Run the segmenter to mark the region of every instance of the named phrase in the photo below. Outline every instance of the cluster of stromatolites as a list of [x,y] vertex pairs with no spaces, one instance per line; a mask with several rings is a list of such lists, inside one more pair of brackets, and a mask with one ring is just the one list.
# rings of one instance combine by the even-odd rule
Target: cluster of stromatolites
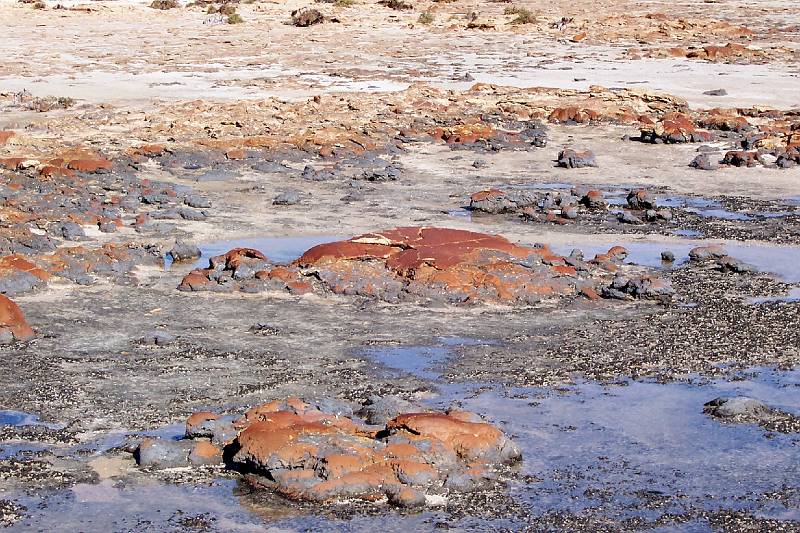
[[370,501],[387,500],[401,506],[425,505],[427,495],[476,489],[496,475],[501,465],[513,463],[521,459],[520,449],[496,427],[483,421],[475,414],[463,411],[405,413],[397,415],[383,425],[369,425],[354,416],[325,412],[318,407],[295,398],[270,402],[253,408],[236,420],[210,412],[195,412],[187,421],[185,438],[179,441],[147,437],[137,446],[136,455],[139,465],[158,468],[222,463],[246,473],[248,480],[257,486],[270,489],[291,499],[323,502],[355,498]]

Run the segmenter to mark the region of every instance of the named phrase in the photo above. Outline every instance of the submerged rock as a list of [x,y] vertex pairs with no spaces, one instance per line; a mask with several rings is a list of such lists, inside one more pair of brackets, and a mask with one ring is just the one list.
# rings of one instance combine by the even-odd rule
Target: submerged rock
[[709,245],[692,248],[689,252],[689,258],[692,263],[700,265],[711,266],[722,272],[730,272],[744,274],[750,274],[759,272],[757,267],[730,256],[728,254],[724,247],[719,245]]
[[642,219],[633,214],[629,212],[625,211],[626,212],[620,212],[618,216],[618,220],[620,223],[636,225],[645,223]]
[[171,250],[168,252],[173,261],[179,262],[191,260],[201,257],[202,253],[198,246],[192,243],[188,243],[183,241],[177,241]]
[[190,194],[184,199],[184,203],[188,206],[194,208],[210,208],[212,205],[210,200],[202,196],[195,194]]
[[657,209],[656,198],[648,191],[644,189],[635,189],[630,191],[626,197],[626,202],[631,209],[640,210]]
[[731,272],[743,274],[744,273],[752,274],[759,272],[757,267],[730,256],[724,256],[716,260],[716,262],[718,269],[723,272]]
[[139,466],[159,469],[183,467],[189,465],[189,456],[192,446],[191,441],[179,441],[161,438],[145,438],[139,445],[135,453],[135,458]]
[[758,153],[754,151],[747,151],[739,150],[737,151],[730,151],[726,153],[721,164],[739,167],[747,166],[745,167],[755,167],[759,162]]
[[187,420],[186,425],[185,435],[187,438],[208,437],[212,436],[220,418],[216,413],[205,411],[194,412]]
[[772,416],[773,410],[762,402],[753,398],[742,396],[737,397],[719,397],[704,404],[704,412],[714,417],[727,419],[740,417],[754,419],[761,419]]
[[673,219],[673,215],[671,210],[667,209],[647,209],[644,214],[645,218],[648,222],[652,222],[669,221]]
[[795,433],[800,432],[800,417],[794,415],[769,406],[757,399],[744,396],[736,396],[734,397],[718,397],[704,404],[703,409],[704,413],[725,422],[733,423],[756,424],[771,431],[786,433]]
[[510,201],[506,193],[497,189],[487,189],[470,195],[470,209],[474,211],[482,211],[487,213],[496,214],[504,212],[509,212],[514,210],[518,207]]
[[698,262],[725,257],[727,256],[727,252],[722,245],[705,245],[692,248],[689,252],[689,257],[691,261]]
[[386,491],[387,498],[389,503],[398,507],[411,508],[424,507],[426,504],[426,499],[424,493],[409,487],[390,485]]
[[605,200],[605,195],[601,190],[588,190],[581,198],[580,203],[588,208],[593,209],[598,209],[605,208],[607,204]]
[[561,208],[561,215],[564,219],[573,220],[578,218],[578,210],[577,206],[573,205],[566,205]]
[[382,168],[367,170],[362,172],[361,179],[371,182],[384,182],[395,181],[400,178],[401,170],[400,165],[396,163],[394,164],[390,164]]
[[203,440],[198,440],[193,445],[188,456],[188,460],[190,464],[199,466],[206,465],[214,465],[222,463],[223,457],[223,450],[211,442]]

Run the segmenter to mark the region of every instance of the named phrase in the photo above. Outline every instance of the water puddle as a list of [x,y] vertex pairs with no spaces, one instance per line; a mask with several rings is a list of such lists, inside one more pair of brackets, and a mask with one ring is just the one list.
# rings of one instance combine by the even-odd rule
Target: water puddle
[[469,222],[471,222],[473,213],[467,206],[456,209],[450,210],[446,213],[451,216],[464,219]]
[[[0,441],[0,460],[6,460],[13,457],[20,457],[31,456],[43,452],[59,452],[65,447],[58,445],[44,443],[35,441],[35,436],[43,431],[63,429],[64,424],[43,422],[38,415],[14,410],[0,410],[0,428],[7,427],[20,428],[16,431],[12,431],[11,435]],[[29,440],[29,436],[21,436],[31,433],[34,440]]]
[[439,378],[441,374],[434,369],[436,364],[440,364],[446,360],[451,351],[444,347],[405,346],[403,347],[368,347],[359,352],[362,356],[372,360],[386,367],[410,374],[423,379],[432,380]]
[[656,195],[656,201],[659,207],[687,208],[702,209],[717,208],[721,207],[721,203],[713,200],[700,197],[672,196],[664,196]]
[[79,483],[68,490],[41,496],[35,499],[19,498],[19,502],[35,512],[6,531],[139,531],[178,530],[263,531],[263,524],[260,518],[243,507],[237,493],[241,491],[236,480],[220,479],[209,483],[189,485],[170,485],[151,480],[123,481],[106,480],[96,484]]
[[[193,265],[193,268],[207,268],[209,257],[225,253],[233,248],[240,247],[254,248],[262,252],[274,263],[288,263],[299,257],[308,249],[316,245],[348,238],[340,236],[323,235],[319,236],[263,237],[218,241],[199,245],[202,255]],[[753,265],[763,272],[774,274],[782,281],[789,283],[800,283],[800,247],[794,246],[729,244],[724,247],[732,257]],[[673,251],[677,260],[670,266],[678,266],[687,262],[689,250],[699,245],[713,243],[664,243],[641,241],[615,241],[630,251],[626,263],[655,268],[662,268],[666,266],[661,259],[661,252],[666,250]],[[587,257],[606,252],[610,244],[548,242],[552,249],[559,254],[567,255],[575,248],[581,249]],[[675,230],[673,234],[685,237],[696,237],[701,234],[692,230]],[[165,258],[166,269],[171,266],[170,258]]]
[[676,236],[690,238],[701,238],[704,234],[701,232],[696,230],[686,229],[677,229],[672,231],[669,233]]
[[18,427],[25,426],[42,426],[51,429],[60,429],[64,426],[60,424],[49,423],[41,421],[38,415],[18,411],[8,410],[0,410],[0,426],[14,426]]
[[[751,396],[783,411],[800,415],[800,369],[785,371],[757,367],[741,373],[736,379],[710,381],[691,375],[686,382],[666,383],[626,380],[609,386],[583,380],[562,388],[500,389],[495,385],[474,383],[436,385],[439,395],[424,402],[427,406],[440,409],[454,406],[478,413],[499,426],[522,447],[524,459],[520,477],[510,483],[510,495],[531,509],[533,516],[544,517],[555,512],[607,516],[619,520],[655,521],[670,515],[700,514],[705,511],[742,510],[761,517],[800,520],[800,507],[792,501],[794,490],[800,488],[800,435],[771,433],[754,424],[725,424],[704,414],[702,404],[721,396]],[[395,347],[371,347],[362,353],[385,366],[438,382],[442,374],[434,369],[452,356],[452,347],[491,344],[479,339],[453,337],[439,339],[436,346]],[[709,527],[702,517],[692,522],[702,531]],[[768,496],[777,491],[788,491],[788,499]]]
[[761,497],[762,493],[800,487],[800,435],[768,434],[756,425],[724,424],[703,414],[703,404],[716,397],[742,395],[754,397],[772,406],[794,414],[800,414],[800,370],[784,372],[757,368],[754,375],[745,380],[663,384],[629,381],[622,385],[606,386],[591,382],[580,382],[563,390],[542,389],[518,390],[504,396],[494,390],[457,402],[465,409],[481,413],[510,433],[523,448],[523,472],[542,481],[535,483],[514,483],[512,493],[540,515],[558,510],[577,513],[602,506],[602,512],[618,517],[651,520],[668,513],[680,514],[694,509],[737,509],[755,511],[761,516],[800,519],[800,507]]
[[793,214],[788,211],[751,211],[746,212],[734,211],[724,208],[722,202],[700,197],[672,196],[662,196],[656,195],[657,206],[664,207],[680,208],[704,218],[716,218],[725,220],[742,221],[748,221],[760,219],[777,218],[782,218]]
[[800,287],[796,287],[789,290],[787,294],[780,296],[761,297],[748,299],[747,302],[754,305],[774,303],[787,303],[800,302]]
[[775,218],[783,218],[794,214],[793,212],[783,211],[770,212],[766,212],[760,211],[762,212],[754,212],[753,215],[757,218],[762,218],[766,219]]
[[469,337],[452,336],[454,337],[439,337],[434,345],[424,346],[370,346],[358,350],[358,354],[392,370],[412,375],[419,378],[434,381],[438,380],[441,376],[441,367],[449,359],[457,355],[455,349],[460,346],[500,345],[499,341],[485,340]]
[[[192,268],[204,268],[208,266],[208,259],[213,256],[223,254],[234,248],[254,248],[265,254],[269,260],[275,263],[289,263],[302,255],[307,249],[320,244],[341,240],[348,237],[324,235],[321,236],[259,237],[218,241],[198,245],[202,255],[192,264]],[[173,262],[168,254],[164,257],[165,269],[171,268]]]
[[[788,246],[766,245],[727,244],[723,246],[730,256],[755,266],[762,272],[774,274],[782,281],[789,283],[800,283],[800,247]],[[626,248],[629,252],[626,263],[656,268],[662,268],[666,265],[661,261],[661,252],[667,250],[672,251],[675,255],[676,259],[673,265],[678,266],[688,262],[688,252],[700,243],[664,243],[641,241],[622,241],[617,243]],[[549,243],[552,249],[559,254],[569,254],[571,250],[578,248],[582,250],[587,257],[607,251],[609,245],[584,244],[572,243]]]
[[742,213],[731,211],[721,208],[710,208],[706,209],[692,208],[687,208],[685,211],[696,214],[704,218],[716,218],[726,220],[746,221],[753,220],[752,216]]
[[262,237],[221,241],[203,244],[199,245],[202,255],[196,264],[199,268],[207,266],[209,257],[225,253],[233,248],[244,247],[257,249],[266,255],[270,261],[277,263],[288,263],[298,258],[308,249],[316,245],[341,240],[347,237],[326,235],[323,236]]
[[348,518],[337,516],[337,509],[298,505],[264,492],[254,492],[250,487],[236,479],[219,478],[209,482],[194,484],[168,484],[149,479],[126,481],[105,480],[97,484],[80,483],[65,491],[35,498],[19,498],[19,502],[33,510],[32,514],[5,531],[208,531],[235,532],[354,531],[380,531],[384,532],[433,531],[438,512],[426,511],[414,514],[401,514],[384,504],[378,507],[378,514],[358,515]]
[[[800,520],[795,490],[800,488],[800,434],[773,434],[755,425],[722,423],[703,414],[703,403],[720,396],[751,396],[781,410],[800,415],[800,369],[788,371],[759,368],[743,371],[734,381],[709,381],[693,375],[680,384],[625,380],[609,386],[583,380],[558,388],[503,388],[496,385],[473,383],[439,385],[439,395],[424,402],[433,408],[454,406],[481,414],[512,437],[522,449],[524,458],[519,473],[508,483],[508,494],[542,521],[555,512],[648,522],[686,514],[695,517],[689,531],[709,529],[700,512],[720,510],[743,510],[761,517]],[[90,483],[78,483],[67,489],[34,496],[9,494],[31,511],[9,531],[46,530],[123,530],[196,528],[220,531],[262,531],[265,526],[282,530],[434,530],[439,520],[465,530],[498,527],[515,530],[532,517],[450,517],[445,509],[429,509],[416,514],[402,514],[388,507],[379,507],[370,514],[345,517],[331,509],[290,503],[266,492],[253,491],[237,478],[222,477],[193,483],[171,484],[147,476],[127,476]],[[441,368],[460,346],[497,346],[498,341],[455,336],[437,338],[432,346],[371,346],[360,349],[358,353],[394,370],[433,380],[441,380]],[[147,433],[173,439],[182,433],[182,423]],[[784,498],[768,496],[781,490],[789,495]]]

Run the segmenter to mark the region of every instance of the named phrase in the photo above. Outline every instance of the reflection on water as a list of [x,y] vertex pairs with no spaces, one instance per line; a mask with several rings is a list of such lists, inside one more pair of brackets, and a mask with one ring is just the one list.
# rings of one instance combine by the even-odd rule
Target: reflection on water
[[[191,267],[196,268],[207,268],[209,258],[218,255],[223,254],[234,248],[254,248],[265,254],[269,260],[275,263],[288,263],[298,258],[308,249],[319,244],[341,240],[346,237],[326,235],[322,236],[298,236],[278,237],[268,236],[218,241],[198,245],[202,254]],[[172,263],[170,256],[165,256],[165,269],[169,269]]]
[[[753,265],[763,272],[775,274],[780,280],[789,283],[800,283],[800,247],[795,246],[727,244],[723,246],[732,257]],[[614,242],[625,247],[630,252],[625,262],[639,265],[657,268],[662,268],[661,252],[665,250],[672,251],[676,256],[675,266],[688,261],[688,251],[700,244],[665,243],[642,241],[628,241],[620,239]],[[573,243],[550,243],[551,248],[559,254],[568,254],[573,248],[580,248],[589,257],[608,250],[609,245],[577,244]],[[713,244],[710,242],[702,244]]]
[[270,261],[277,263],[288,263],[298,258],[308,249],[319,244],[341,240],[347,237],[325,235],[323,236],[262,237],[228,240],[198,245],[203,255],[197,262],[197,266],[202,267],[207,266],[209,257],[225,253],[233,248],[242,247],[257,249],[266,255]]
[[196,529],[249,532],[263,531],[262,519],[245,509],[237,499],[238,483],[235,479],[218,479],[207,483],[176,485],[145,479],[120,481],[106,480],[97,484],[79,483],[69,489],[44,495],[31,505],[23,498],[18,501],[33,511],[26,519],[7,529],[11,531],[145,531],[184,530],[188,526],[194,525]]
[[[509,480],[508,494],[534,518],[557,511],[620,520],[631,519],[649,522],[672,515],[690,514],[695,519],[683,524],[687,531],[708,530],[708,524],[699,513],[718,510],[744,510],[762,517],[800,520],[800,451],[800,434],[770,434],[756,425],[724,424],[703,414],[703,403],[719,396],[749,395],[782,410],[800,415],[800,370],[786,371],[758,368],[747,371],[734,381],[708,381],[692,376],[686,383],[624,382],[609,386],[583,381],[560,388],[504,389],[495,385],[473,383],[440,387],[440,396],[427,401],[432,406],[454,405],[479,413],[513,437],[524,452],[520,475]],[[172,484],[139,474],[93,483],[79,483],[67,489],[37,495],[5,494],[30,509],[25,519],[8,530],[133,531],[175,529],[192,526],[215,531],[316,531],[432,531],[441,521],[458,530],[480,530],[499,527],[515,529],[529,523],[530,517],[449,516],[446,509],[431,509],[407,515],[382,504],[351,516],[337,511],[340,506],[319,507],[288,502],[267,492],[254,491],[236,478],[222,477],[204,482]],[[436,375],[429,367],[453,355],[456,346],[491,344],[477,339],[449,337],[430,347],[371,347],[362,353],[409,372]],[[784,498],[767,496],[773,491],[784,491]],[[163,430],[164,437],[174,435],[176,427]]]
[[385,367],[403,372],[426,380],[437,380],[441,375],[441,368],[447,360],[457,356],[456,347],[465,346],[498,345],[499,341],[485,340],[469,337],[452,336],[438,338],[435,346],[373,346],[360,349],[358,353],[362,356],[378,363]]
[[0,410],[0,426],[44,426],[49,428],[56,429],[63,426],[56,424],[52,424],[41,421],[38,415],[18,411],[8,410]]
[[[204,268],[208,266],[208,258],[212,256],[222,254],[235,247],[247,247],[259,250],[275,263],[288,263],[298,258],[308,249],[319,244],[350,238],[346,236],[321,236],[261,237],[220,241],[199,245],[202,255],[194,264],[193,268]],[[800,283],[800,247],[763,244],[755,245],[729,244],[724,246],[732,257],[754,265],[761,271],[774,274],[787,283]],[[688,261],[688,251],[699,244],[649,242],[641,239],[631,240],[621,237],[615,243],[623,246],[629,250],[628,263],[657,268],[663,267],[660,253],[665,250],[671,250],[676,256],[675,266]],[[574,248],[579,248],[588,256],[607,251],[610,245],[606,244],[601,245],[580,243],[573,241],[548,243],[554,251],[567,256]],[[676,230],[674,234],[689,237],[698,236],[690,230]]]
[[[800,371],[781,372],[764,369],[748,380],[697,384],[662,384],[630,381],[622,386],[605,387],[595,383],[581,382],[562,393],[551,390],[519,390],[509,397],[492,391],[458,402],[462,407],[485,415],[513,436],[524,451],[524,472],[543,480],[535,485],[515,483],[513,493],[540,514],[559,509],[575,513],[601,504],[605,513],[651,519],[666,513],[685,513],[689,508],[757,510],[760,515],[800,520],[800,507],[764,499],[759,495],[786,487],[800,488],[800,435],[765,434],[758,426],[723,424],[702,414],[703,403],[723,395],[749,395],[788,412],[800,413]],[[649,510],[643,505],[646,499],[658,500],[658,506]]]
[[361,355],[382,365],[390,368],[399,370],[423,379],[436,380],[441,374],[434,368],[438,363],[442,363],[450,354],[450,350],[445,347],[436,346],[430,347],[419,346],[393,347],[367,347],[360,351]]
[[748,299],[748,303],[756,305],[771,303],[785,303],[800,302],[800,287],[794,287],[788,291],[785,295],[752,298]]

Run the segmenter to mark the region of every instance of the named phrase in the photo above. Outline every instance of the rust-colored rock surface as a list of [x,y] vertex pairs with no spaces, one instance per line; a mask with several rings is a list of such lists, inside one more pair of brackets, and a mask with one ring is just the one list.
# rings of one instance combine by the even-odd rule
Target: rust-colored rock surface
[[[290,266],[273,265],[261,254],[255,251],[233,250],[227,254],[211,258],[209,268],[195,270],[185,276],[178,289],[186,291],[209,290],[255,292],[272,288],[302,293],[309,292],[367,296],[393,302],[409,299],[437,300],[453,303],[497,303],[511,305],[531,304],[546,298],[578,295],[586,288],[597,288],[616,267],[600,264],[586,266],[580,271],[567,265],[565,258],[554,253],[546,246],[530,247],[517,245],[500,236],[455,229],[428,227],[404,227],[391,230],[361,235],[348,240],[322,244],[311,248]],[[485,200],[494,192],[477,195]]]
[[15,134],[15,132],[10,130],[0,130],[0,145],[3,145],[7,143]]
[[15,340],[24,341],[30,340],[34,336],[34,332],[27,322],[22,311],[16,303],[4,295],[0,295],[0,333],[9,331]]
[[113,165],[109,160],[101,158],[96,158],[92,159],[76,159],[69,162],[68,168],[80,172],[93,173],[103,171],[107,171],[111,169]]
[[546,146],[546,132],[538,121],[526,121],[522,123],[522,130],[518,129],[518,125],[506,127],[503,123],[490,124],[480,121],[475,121],[442,128],[437,128],[430,134],[434,139],[443,141],[453,149],[462,148],[497,150],[501,148],[514,149],[528,149]]
[[[357,418],[326,412],[295,397],[268,402],[250,409],[234,424],[239,433],[227,446],[232,456],[229,465],[244,473],[254,485],[272,490],[291,499],[324,502],[351,499],[377,501],[386,498],[394,505],[413,507],[424,505],[425,495],[450,490],[472,490],[494,475],[498,468],[521,460],[519,448],[498,429],[471,412],[424,412],[401,414],[382,426],[368,426]],[[171,467],[182,461],[197,465],[218,464],[222,456],[220,448],[206,439],[222,422],[219,416],[209,412],[197,412],[187,419],[187,440],[171,443],[145,440],[137,452],[142,466]]]
[[682,113],[668,113],[656,122],[651,124],[643,123],[641,130],[641,140],[647,142],[679,143],[694,142],[706,142],[712,140],[713,136],[710,132],[699,129],[689,116]]

